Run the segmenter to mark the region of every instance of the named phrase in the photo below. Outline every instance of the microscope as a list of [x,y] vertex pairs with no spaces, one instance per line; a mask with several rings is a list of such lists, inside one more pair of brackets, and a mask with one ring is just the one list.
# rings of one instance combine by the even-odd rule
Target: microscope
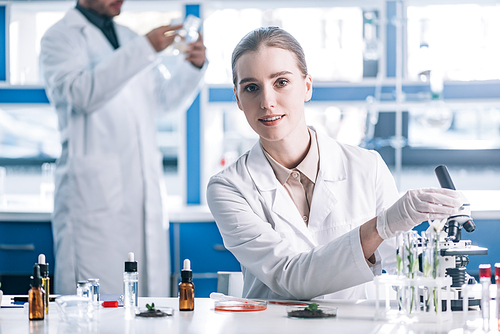
[[[475,278],[466,272],[466,267],[469,262],[469,256],[474,255],[487,255],[488,249],[483,247],[473,246],[470,240],[461,240],[461,233],[462,229],[469,233],[473,232],[476,227],[471,217],[470,203],[463,197],[463,205],[458,214],[448,217],[443,229],[440,233],[439,238],[439,274],[441,277],[450,276],[452,279],[452,284],[450,290],[452,294],[451,301],[451,307],[452,311],[462,310],[462,296],[461,287],[465,284],[477,284]],[[442,188],[456,190],[447,168],[444,164],[435,168],[435,173]],[[481,295],[477,296],[469,296],[469,307],[480,305]]]

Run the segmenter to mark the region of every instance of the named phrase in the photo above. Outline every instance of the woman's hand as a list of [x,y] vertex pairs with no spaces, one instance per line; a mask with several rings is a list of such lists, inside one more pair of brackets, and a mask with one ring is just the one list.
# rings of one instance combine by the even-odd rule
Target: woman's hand
[[441,188],[422,189],[410,190],[397,201],[389,208],[381,213],[377,218],[377,230],[381,238],[386,239],[394,236],[397,231],[407,231],[425,221],[446,218],[458,212],[463,203],[459,199],[461,196],[460,192],[453,190]]

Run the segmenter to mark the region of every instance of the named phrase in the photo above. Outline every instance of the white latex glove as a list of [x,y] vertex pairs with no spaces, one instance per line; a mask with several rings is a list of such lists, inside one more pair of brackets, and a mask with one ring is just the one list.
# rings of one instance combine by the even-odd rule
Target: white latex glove
[[378,215],[377,220],[377,230],[379,234],[384,240],[394,236],[397,231],[407,231],[425,221],[446,218],[457,213],[462,205],[460,192],[453,190],[441,188],[422,189],[410,190],[390,207]]

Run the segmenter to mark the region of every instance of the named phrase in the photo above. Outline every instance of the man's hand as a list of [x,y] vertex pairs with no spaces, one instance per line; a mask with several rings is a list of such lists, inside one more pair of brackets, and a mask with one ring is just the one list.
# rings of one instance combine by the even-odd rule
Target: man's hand
[[163,50],[169,46],[173,43],[176,35],[174,32],[177,30],[182,28],[182,24],[180,25],[175,25],[161,26],[157,28],[153,29],[153,30],[146,34],[146,36],[153,47],[158,53]]
[[186,60],[191,62],[194,66],[198,68],[202,68],[206,60],[206,48],[203,43],[203,39],[201,34],[200,33],[199,38],[196,42],[189,44],[189,48],[186,52]]

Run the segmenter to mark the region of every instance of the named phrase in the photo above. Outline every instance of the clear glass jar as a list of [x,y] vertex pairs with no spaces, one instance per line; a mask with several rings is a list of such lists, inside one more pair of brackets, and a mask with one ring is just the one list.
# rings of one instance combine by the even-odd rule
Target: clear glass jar
[[199,33],[198,32],[201,26],[202,22],[200,18],[190,14],[185,19],[183,23],[183,27],[179,30],[174,42],[173,47],[173,54],[175,55],[180,53],[184,53],[189,49],[189,44],[193,43],[197,41],[199,37]]
[[91,278],[88,280],[89,284],[90,291],[89,296],[91,301],[94,306],[98,306],[99,304],[100,298],[99,287],[100,287],[99,283],[99,279],[95,278]]
[[89,298],[90,292],[90,285],[88,280],[77,281],[76,295],[80,297],[85,297]]

